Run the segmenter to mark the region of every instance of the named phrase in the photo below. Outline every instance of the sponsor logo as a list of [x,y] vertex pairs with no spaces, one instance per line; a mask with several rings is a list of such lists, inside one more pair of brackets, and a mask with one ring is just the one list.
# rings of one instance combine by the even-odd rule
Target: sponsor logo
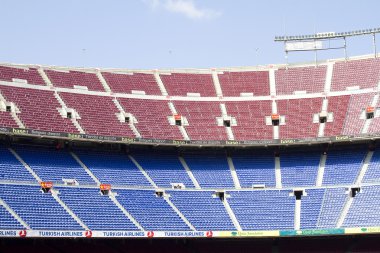
[[213,232],[211,231],[207,231],[206,233],[206,237],[210,238],[213,237]]
[[123,137],[122,140],[124,142],[131,143],[135,142],[135,139],[126,137]]
[[149,231],[148,233],[147,231],[147,237],[150,238],[154,237],[154,232],[153,231]]
[[348,136],[336,136],[335,139],[338,140],[349,140],[350,137]]
[[90,238],[92,237],[92,231],[89,230],[85,232],[85,237]]
[[28,134],[28,131],[24,129],[16,129],[14,128],[12,132],[16,134]]
[[173,140],[173,144],[180,145],[182,145],[186,144],[186,141]]
[[19,232],[19,236],[23,238],[24,237],[26,237],[27,233],[27,231],[26,230],[22,230]]
[[225,141],[226,145],[237,145],[240,143],[237,141],[226,141],[226,143]]
[[70,134],[69,132],[68,137],[68,138],[77,139],[83,137],[79,134]]
[[292,144],[296,142],[296,140],[292,139],[288,140],[283,140],[279,141],[282,143],[280,144]]

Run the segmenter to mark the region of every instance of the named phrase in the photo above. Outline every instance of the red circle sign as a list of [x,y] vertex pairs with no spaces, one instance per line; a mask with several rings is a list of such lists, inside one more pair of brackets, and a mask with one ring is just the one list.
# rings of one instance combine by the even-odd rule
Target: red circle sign
[[27,231],[26,230],[22,230],[19,232],[19,236],[22,237],[26,237],[27,233]]
[[211,231],[207,231],[206,233],[206,237],[210,237],[208,238],[213,237],[213,232]]
[[154,237],[154,232],[152,231],[148,231],[147,234],[148,237],[150,238]]
[[92,231],[87,231],[86,230],[85,235],[87,238],[91,238],[92,236]]

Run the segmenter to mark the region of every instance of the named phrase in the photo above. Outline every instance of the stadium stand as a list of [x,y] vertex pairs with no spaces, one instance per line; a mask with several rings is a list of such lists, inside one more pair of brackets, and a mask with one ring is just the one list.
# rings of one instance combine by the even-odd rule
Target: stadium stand
[[336,62],[334,65],[334,67],[331,88],[331,91],[343,91],[350,87],[358,86],[362,89],[369,88],[373,88],[377,87],[379,83],[380,71],[380,59],[376,58],[370,58],[368,59],[363,59],[346,61]]
[[0,198],[8,204],[32,229],[63,230],[81,230],[83,229],[66,211],[52,196],[50,193],[42,193],[40,186],[12,185],[6,185],[0,184]]
[[308,99],[300,99],[278,100],[277,103],[277,108],[278,114],[285,117],[285,125],[280,125],[280,138],[302,138],[317,137],[319,124],[313,122],[313,115],[321,111],[322,102],[322,98],[310,98]]
[[93,134],[109,136],[119,136],[134,137],[135,135],[128,124],[124,122],[120,122],[117,116],[118,110],[111,97],[90,95],[61,92],[60,95],[68,107],[73,108],[79,113],[80,117],[78,121],[87,134]]
[[44,81],[38,72],[39,71],[35,68],[20,67],[16,67],[0,66],[0,80],[10,82],[14,81],[14,79],[19,79],[19,81],[26,81],[28,85],[29,84],[40,85],[46,85]]
[[350,95],[344,95],[342,96],[328,97],[328,112],[332,112],[333,114],[333,121],[331,122],[327,122],[325,127],[324,136],[336,136],[341,134],[344,128],[344,125],[345,117],[347,114],[347,110],[350,99]]
[[181,135],[180,131],[176,125],[170,125],[169,122],[168,117],[173,115],[169,108],[168,101],[162,100],[131,99],[119,98],[118,100],[123,107],[125,111],[132,114],[137,120],[136,127],[143,138],[160,139],[168,138],[173,139],[182,140],[183,136]]
[[301,67],[288,68],[286,69],[282,68],[275,71],[276,89],[277,95],[286,95],[293,94],[298,91],[305,91],[308,93],[322,93],[324,90],[325,81],[326,77],[326,66],[322,65],[323,66]]
[[268,190],[266,191],[229,191],[230,197],[228,201],[243,230],[262,230],[285,229],[294,229],[294,221],[295,199],[294,197],[289,196],[290,191],[286,190]]
[[78,133],[78,131],[70,120],[61,116],[58,110],[61,106],[55,97],[53,91],[33,89],[29,89],[0,85],[0,91],[4,97],[9,102],[13,102],[21,112],[17,114],[27,129],[41,130],[57,132],[65,132]]
[[186,224],[178,215],[169,205],[164,198],[156,195],[154,191],[134,190],[117,190],[118,195],[117,198],[119,201],[129,212],[142,226],[145,230],[158,231],[185,231],[190,230]]
[[167,193],[171,195],[170,199],[173,203],[189,221],[198,231],[218,230],[222,231],[226,230],[231,231],[235,230],[235,228],[223,205],[222,201],[217,197],[212,195],[215,193],[211,191],[167,191]]
[[93,180],[86,172],[74,159],[66,150],[55,150],[51,148],[32,146],[16,146],[15,150],[22,158],[33,170],[43,181],[52,181],[53,183],[64,184],[63,180],[66,179],[76,180],[80,184],[96,184]]
[[35,179],[26,169],[14,156],[5,146],[1,145],[0,146],[0,155],[1,159],[0,168],[0,180],[14,181],[23,182],[35,182]]
[[374,152],[370,163],[365,174],[363,179],[363,183],[375,183],[380,182],[380,150],[377,148]]
[[114,203],[109,197],[110,196],[101,195],[99,189],[66,187],[57,187],[60,193],[59,196],[72,211],[92,230],[120,230],[133,231],[138,229],[124,214]]
[[189,124],[186,128],[187,132],[191,140],[226,140],[227,136],[226,131],[224,126],[218,126],[216,118],[222,115],[219,103],[211,102],[199,101],[174,101],[174,104],[177,110],[178,114],[186,117]]
[[150,187],[150,184],[141,172],[132,162],[125,153],[115,152],[99,151],[101,150],[93,151],[89,151],[85,149],[77,150],[75,152],[79,157],[82,162],[89,168],[96,178],[102,183],[107,184],[128,186],[139,187]]
[[209,97],[216,96],[216,94],[211,74],[202,74],[180,73],[173,73],[169,74],[160,74],[161,79],[165,86],[167,91],[170,96],[187,96],[188,93],[199,93],[203,97]]
[[152,180],[156,183],[158,187],[167,188],[171,188],[172,184],[181,183],[187,188],[195,188],[185,169],[180,162],[178,155],[176,153],[169,151],[152,150],[152,151],[137,152],[133,152],[132,156],[133,156],[147,173]]
[[0,123],[2,126],[6,126],[10,127],[17,128],[18,126],[15,120],[12,116],[10,112],[6,112],[0,111]]
[[222,89],[223,95],[227,97],[237,97],[241,96],[241,93],[253,93],[254,96],[270,96],[269,81],[269,71],[252,71],[230,72],[226,71],[221,74],[218,74],[219,81]]
[[[228,165],[226,155],[222,153],[218,152],[209,152],[205,151],[201,152],[191,152],[189,151],[183,154],[184,159],[202,188],[215,188],[213,189],[233,188],[234,186],[232,178],[230,169]],[[202,160],[199,159],[200,155],[202,156]]]
[[0,229],[24,229],[24,226],[17,221],[1,204],[0,206]]
[[105,91],[100,81],[95,73],[88,73],[79,71],[69,70],[71,71],[55,70],[45,69],[45,72],[54,86],[66,88],[74,88],[77,86],[87,87],[88,90],[99,91]]
[[259,150],[251,151],[244,151],[240,150],[232,153],[232,158],[233,162],[241,187],[246,188],[252,187],[254,185],[264,185],[267,187],[275,187],[275,171],[274,154],[269,151],[263,151]]
[[266,116],[270,116],[272,113],[271,105],[271,101],[226,101],[226,110],[231,116],[236,118],[237,122],[237,126],[232,126],[234,136],[236,140],[249,140],[272,139],[273,137],[273,130],[271,125],[266,125],[265,118]]
[[132,93],[132,91],[144,91],[146,95],[161,95],[161,92],[155,79],[153,74],[138,73],[125,74],[127,73],[118,73],[102,72],[102,74],[107,83],[110,87],[113,92],[118,93]]

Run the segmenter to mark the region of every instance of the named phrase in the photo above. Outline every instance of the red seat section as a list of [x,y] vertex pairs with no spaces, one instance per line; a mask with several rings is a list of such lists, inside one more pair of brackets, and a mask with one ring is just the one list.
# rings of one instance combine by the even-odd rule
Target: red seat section
[[26,80],[28,84],[42,85],[46,85],[44,81],[38,72],[36,68],[20,68],[14,67],[0,66],[0,80],[7,81],[11,82],[13,78]]
[[102,74],[112,91],[118,93],[132,93],[132,90],[141,91],[145,91],[145,95],[162,95],[158,85],[155,79],[153,74],[135,73],[131,74],[111,73],[107,72],[103,72]]
[[228,140],[227,136],[226,131],[224,126],[218,126],[217,123],[216,117],[220,117],[222,115],[219,102],[192,101],[173,101],[178,114],[186,117],[190,126],[186,126],[186,130],[191,140]]
[[324,135],[327,136],[334,136],[341,135],[343,130],[344,125],[344,121],[347,114],[347,110],[350,99],[350,95],[346,95],[342,96],[328,97],[328,107],[327,111],[333,113],[333,122],[328,122],[326,123]]
[[58,110],[61,106],[55,97],[53,91],[21,88],[6,86],[0,86],[0,91],[8,102],[14,102],[21,112],[18,116],[26,127],[30,129],[39,130],[58,132],[62,132],[77,133],[78,131],[71,121],[70,119],[62,118]]
[[218,74],[219,81],[221,86],[222,90],[224,96],[236,97],[240,96],[240,93],[253,93],[254,96],[266,96],[270,95],[269,78],[269,71],[243,71],[241,72],[225,72],[222,74]]
[[79,94],[62,92],[59,94],[68,107],[75,109],[79,114],[81,118],[77,120],[87,134],[110,136],[115,136],[136,137],[128,124],[120,122],[117,116],[118,110],[111,97],[92,95]]
[[12,127],[17,128],[18,126],[16,122],[12,117],[10,112],[4,112],[0,111],[0,126],[5,127]]
[[54,86],[66,88],[74,88],[74,86],[87,86],[88,90],[99,91],[105,91],[100,81],[95,73],[89,73],[77,71],[62,71],[50,70],[46,69],[45,72]]
[[318,133],[319,125],[318,123],[313,123],[313,115],[321,112],[322,104],[322,98],[311,98],[307,99],[300,99],[278,100],[277,105],[278,114],[285,117],[285,125],[280,125],[280,135],[279,135],[281,139],[294,138],[306,138],[317,137]]
[[125,111],[134,115],[138,122],[135,125],[139,132],[143,138],[158,139],[177,139],[182,141],[183,137],[176,125],[170,125],[168,120],[168,116],[173,116],[170,110],[168,105],[168,101],[160,100],[129,99],[125,98],[118,98]]
[[374,59],[351,60],[346,62],[338,62],[334,64],[331,91],[341,91],[346,90],[346,87],[355,86],[360,86],[361,89],[366,88],[372,88],[377,87],[380,80],[380,58]]
[[296,91],[305,91],[308,93],[320,93],[324,91],[324,87],[326,75],[326,66],[320,66],[316,67],[312,66],[313,67],[300,67],[284,69],[280,69],[275,72],[276,88],[277,95],[285,95],[292,94]]
[[365,120],[365,116],[362,120],[360,118],[362,111],[366,109],[371,103],[375,94],[376,93],[368,93],[366,94],[357,94],[351,95],[351,96],[348,107],[347,114],[345,117],[344,128],[342,134],[347,135],[354,135],[361,134],[362,129],[364,126]]
[[237,126],[232,126],[234,136],[236,140],[254,140],[269,139],[273,139],[273,130],[271,125],[267,126],[265,123],[265,116],[270,116],[272,113],[271,105],[271,101],[230,101],[225,103],[226,105],[227,113],[231,116],[236,118],[237,122]]
[[216,96],[216,94],[211,74],[201,74],[179,73],[173,73],[169,75],[164,74],[160,74],[160,77],[165,86],[167,91],[170,96],[187,96],[187,93],[199,93],[203,97],[207,97]]

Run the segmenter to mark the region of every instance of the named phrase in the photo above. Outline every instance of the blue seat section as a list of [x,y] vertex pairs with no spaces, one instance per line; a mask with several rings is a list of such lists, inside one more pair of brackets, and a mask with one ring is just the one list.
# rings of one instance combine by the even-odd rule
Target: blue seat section
[[266,187],[275,187],[275,169],[274,154],[270,152],[248,152],[240,151],[232,153],[232,158],[233,162],[241,187],[252,187],[253,184],[265,184]]
[[93,173],[100,181],[102,183],[106,183],[114,185],[121,185],[147,187],[151,186],[149,182],[137,167],[133,163],[126,154],[115,152],[89,151],[77,151],[75,152],[81,160]]
[[24,229],[24,226],[17,221],[4,207],[0,205],[0,229]]
[[32,229],[61,230],[84,230],[49,193],[43,193],[39,186],[9,185],[0,185],[0,196]]
[[345,188],[326,188],[323,197],[318,219],[316,224],[316,228],[336,228],[337,224],[347,198],[347,196]]
[[315,186],[319,167],[319,164],[321,156],[321,152],[317,151],[307,150],[291,150],[287,151],[283,150],[280,155],[281,177],[283,187],[304,186]]
[[294,221],[295,197],[289,196],[290,192],[289,190],[261,190],[259,191],[241,191],[227,192],[231,195],[228,201],[240,225],[243,230],[269,230],[290,229],[294,229]]
[[207,231],[212,230],[217,231],[221,231],[225,230],[230,231],[235,231],[236,229],[233,224],[221,200],[218,198],[213,197],[214,192],[210,191],[166,191],[171,195],[170,199],[173,203],[179,210],[189,221],[196,229],[198,231]]
[[371,186],[369,187],[362,187],[360,192],[354,197],[353,201],[344,221],[342,227],[380,227],[380,186]]
[[152,152],[149,151],[145,152],[136,152],[132,155],[144,169],[155,183],[160,187],[167,188],[171,188],[171,183],[183,183],[186,188],[194,188],[194,186],[186,171],[182,165],[176,153],[164,152]]
[[122,190],[121,189],[117,190],[118,195],[117,199],[125,208],[140,224],[145,230],[164,231],[186,231],[190,229],[186,224],[164,199],[163,197],[157,197],[154,191],[148,190]]
[[129,219],[113,202],[108,196],[101,195],[100,190],[91,188],[61,187],[59,188],[60,195],[59,195],[62,200],[91,230],[124,230],[128,231],[139,230]]
[[1,145],[0,146],[0,180],[19,181],[23,181],[36,182],[36,180],[28,171],[14,156],[7,148]]
[[352,184],[354,183],[361,168],[364,159],[367,152],[367,148],[359,146],[349,147],[343,147],[334,149],[328,151],[323,180],[323,185],[337,185]]
[[63,183],[62,179],[76,179],[79,184],[96,184],[93,180],[79,164],[75,160],[68,151],[62,150],[57,150],[52,148],[25,146],[18,146],[14,148],[21,157],[36,173],[43,181],[51,181],[55,183]]
[[200,152],[186,153],[184,155],[184,159],[195,177],[202,188],[234,188],[234,184],[228,164],[226,155],[224,154],[205,151],[201,153]]
[[325,193],[325,189],[308,189],[304,191],[306,191],[306,195],[302,196],[301,201],[301,229],[312,229],[316,228],[318,220],[322,205],[323,198]]
[[365,183],[380,183],[380,149],[376,149],[373,154],[371,161],[365,174],[362,182]]

